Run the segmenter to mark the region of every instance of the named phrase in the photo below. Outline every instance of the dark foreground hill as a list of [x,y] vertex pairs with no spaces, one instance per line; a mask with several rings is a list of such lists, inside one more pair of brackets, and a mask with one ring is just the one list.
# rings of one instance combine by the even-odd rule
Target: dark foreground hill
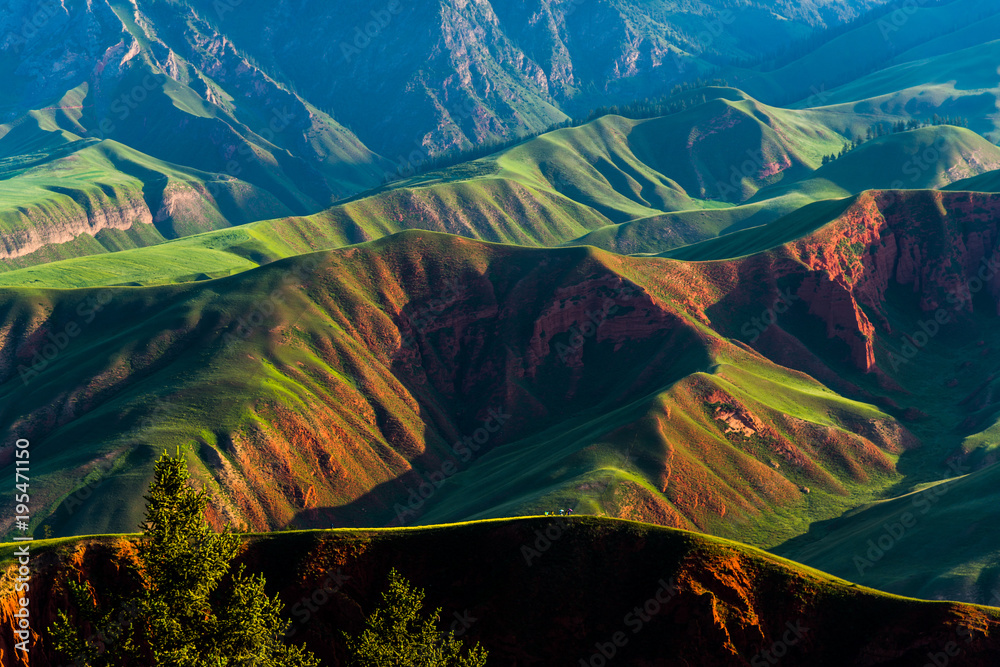
[[[298,532],[252,537],[240,559],[254,571],[263,571],[273,590],[279,590],[293,624],[292,641],[305,643],[329,666],[345,664],[342,631],[357,633],[383,591],[391,567],[427,591],[427,607],[442,609],[441,624],[472,643],[479,641],[490,651],[489,665],[571,667],[603,664],[718,667],[771,665],[809,666],[961,664],[971,667],[993,665],[1000,648],[1000,610],[948,602],[921,602],[864,589],[740,544],[687,532],[615,520],[581,517],[565,519],[541,517],[417,529]],[[126,537],[100,537],[35,544],[31,609],[34,628],[43,628],[66,603],[64,587],[51,584],[68,576],[86,576],[100,589],[118,581],[115,559],[129,559],[132,552]],[[5,666],[25,665],[11,656],[13,594],[7,591],[0,600],[0,655]],[[57,666],[45,639],[35,643],[31,667]],[[9,563],[13,547],[6,545],[2,551]]]

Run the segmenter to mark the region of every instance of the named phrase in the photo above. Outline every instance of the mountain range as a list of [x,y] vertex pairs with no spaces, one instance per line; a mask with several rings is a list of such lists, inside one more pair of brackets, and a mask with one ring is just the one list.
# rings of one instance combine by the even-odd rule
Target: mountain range
[[[179,446],[198,484],[210,493],[209,522],[251,533],[244,558],[293,600],[309,591],[312,564],[329,557],[357,578],[304,632],[308,645],[332,665],[345,657],[323,628],[359,626],[393,548],[411,554],[409,576],[432,583],[432,597],[455,611],[477,595],[473,636],[504,664],[578,664],[615,632],[624,600],[647,596],[640,582],[674,575],[683,583],[671,626],[656,631],[673,653],[636,639],[628,665],[700,655],[704,664],[754,664],[795,621],[819,628],[787,664],[917,664],[955,640],[970,664],[992,664],[992,627],[1000,604],[1000,541],[994,535],[1000,388],[1000,160],[994,3],[978,0],[909,3],[572,0],[389,2],[363,7],[288,0],[12,1],[0,24],[0,308],[0,467],[13,474],[17,439],[32,446],[32,526],[52,578],[99,558],[141,523],[155,461]],[[511,574],[511,592],[484,583],[492,553],[519,550],[566,508],[574,547],[539,570]],[[547,582],[553,597],[518,622],[515,593]],[[562,619],[540,641],[517,647],[546,618]],[[63,592],[32,601],[50,619]],[[284,550],[295,567],[280,575],[271,556]],[[13,513],[0,517],[5,540],[18,533]],[[0,614],[13,624],[11,596]]]

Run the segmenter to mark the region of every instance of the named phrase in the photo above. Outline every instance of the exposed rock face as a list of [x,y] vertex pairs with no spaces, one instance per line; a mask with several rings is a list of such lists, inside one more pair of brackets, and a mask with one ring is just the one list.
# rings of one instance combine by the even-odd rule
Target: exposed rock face
[[841,339],[850,349],[850,360],[857,367],[867,371],[871,371],[875,364],[875,358],[871,340],[874,328],[855,300],[850,286],[828,275],[814,273],[806,277],[797,295],[809,305],[809,312],[825,322],[828,337]]
[[[629,516],[720,533],[773,507],[801,501],[801,487],[843,496],[851,485],[894,476],[893,455],[918,444],[900,423],[839,412],[833,425],[794,417],[736,390],[746,381],[717,363],[753,368],[766,363],[770,373],[806,372],[849,396],[865,399],[864,393],[837,376],[844,364],[878,375],[878,339],[915,333],[890,330],[885,298],[913,299],[931,318],[939,307],[960,318],[977,306],[960,289],[998,296],[997,278],[983,269],[997,240],[1000,196],[915,192],[865,194],[842,216],[816,233],[773,251],[729,262],[688,263],[619,257],[584,248],[526,251],[412,231],[377,244],[325,253],[321,270],[282,297],[300,299],[305,321],[281,310],[236,348],[249,365],[235,384],[251,382],[265,362],[309,389],[303,408],[286,405],[273,393],[246,407],[255,418],[221,427],[215,444],[204,441],[206,468],[223,489],[213,515],[264,529],[295,520],[310,525],[388,523],[399,519],[392,507],[456,456],[451,446],[482,427],[492,408],[511,414],[499,435],[489,436],[483,452],[586,414],[636,404],[635,416],[603,423],[585,437],[622,446],[640,438],[646,450],[635,464],[659,495],[642,488],[623,489],[614,506]],[[159,322],[127,357],[89,358],[87,382],[57,395],[28,394],[8,428],[41,443],[58,431],[84,439],[90,412],[106,410],[104,396],[137,391],[143,374],[207,350],[249,316],[241,295],[272,291],[256,282],[278,280],[285,269],[277,268],[233,279],[233,293],[172,291],[178,311],[200,313],[177,320],[119,293],[101,316],[111,321]],[[31,302],[5,316],[0,372],[10,381],[68,321],[79,319],[71,302],[52,312]],[[760,311],[784,298],[817,331],[796,339],[791,314],[758,331],[758,341],[734,343],[748,310]],[[328,371],[317,381],[310,366],[281,357],[300,330],[311,341],[302,351]],[[66,493],[52,487],[53,502]],[[823,353],[823,339],[836,345]],[[700,409],[715,402],[723,409]]]
[[44,210],[33,210],[21,213],[15,222],[17,230],[0,236],[0,259],[10,259],[30,254],[49,244],[59,244],[69,242],[84,234],[95,236],[101,231],[107,229],[127,230],[137,223],[151,224],[154,218],[144,200],[140,197],[135,200],[120,198],[109,202],[99,210],[86,210],[71,204],[68,217],[63,217],[61,209],[55,209],[55,217]]
[[[762,284],[739,280],[745,262],[692,264],[621,257],[589,249],[521,250],[421,232],[408,232],[392,239],[315,256],[316,267],[297,278],[290,268],[307,260],[299,258],[204,287],[170,288],[155,305],[137,291],[107,290],[107,303],[53,366],[72,365],[90,342],[103,348],[113,345],[104,327],[136,322],[143,332],[125,354],[91,355],[78,361],[88,370],[71,388],[53,382],[39,356],[86,305],[68,298],[51,307],[28,300],[6,315],[11,330],[0,350],[0,381],[18,382],[27,371],[33,390],[13,404],[9,433],[43,444],[59,432],[60,441],[89,442],[94,414],[112,410],[105,396],[124,397],[107,416],[126,434],[110,450],[118,457],[157,433],[141,381],[147,374],[185,372],[184,387],[168,398],[176,409],[231,415],[208,429],[189,422],[208,475],[219,484],[212,516],[264,529],[295,523],[314,526],[413,523],[435,505],[411,501],[414,491],[448,466],[464,472],[495,448],[569,425],[579,441],[555,465],[590,470],[592,456],[611,456],[640,471],[649,484],[610,493],[608,512],[690,528],[725,532],[758,518],[772,506],[799,502],[798,484],[843,497],[851,484],[895,475],[891,455],[911,446],[904,429],[880,429],[869,416],[847,412],[823,423],[792,417],[738,389],[745,381],[727,367],[767,368],[774,374],[790,373],[718,334],[714,304],[734,293],[760,299]],[[290,404],[280,392],[258,388],[260,374],[275,372],[302,390],[302,401]],[[225,368],[232,393],[255,397],[234,407],[229,394],[216,392],[207,406],[200,386],[218,386],[215,368]],[[72,533],[97,516],[54,506],[56,528]],[[608,483],[598,473],[563,480],[567,488],[604,488]],[[134,501],[111,497],[111,484],[97,489],[87,506]],[[68,490],[52,485],[47,496],[39,479],[39,502],[61,502]],[[277,297],[247,304],[248,295],[272,294],[284,276],[294,279]],[[456,444],[475,436],[479,455],[464,455]],[[487,502],[500,502],[512,492],[498,486]],[[728,414],[702,409],[712,402],[727,405]],[[31,376],[33,364],[42,375],[36,384]]]
[[988,294],[1000,313],[1000,253],[996,244],[1000,236],[1000,195],[974,193],[916,191],[912,192],[874,192],[862,194],[845,213],[819,231],[771,253],[771,259],[749,258],[743,271],[765,270],[765,262],[775,268],[774,281],[795,277],[801,281],[795,293],[808,305],[808,312],[822,322],[828,337],[844,343],[852,366],[867,372],[876,372],[875,334],[895,337],[913,334],[917,331],[893,332],[884,308],[887,290],[896,285],[911,291],[929,321],[941,312],[941,318],[951,321],[973,312],[975,294]]
[[[308,0],[304,3],[276,2],[254,17],[245,6],[222,12],[212,0],[197,0],[191,3],[201,15],[213,17],[237,47],[276,69],[317,106],[334,109],[337,117],[356,129],[369,147],[396,162],[415,151],[427,155],[525,131],[536,131],[568,117],[586,113],[595,103],[592,93],[579,104],[580,91],[591,90],[616,102],[660,93],[663,85],[684,75],[686,59],[725,52],[738,42],[743,53],[769,51],[772,45],[805,26],[836,25],[884,2],[868,0],[848,5],[838,0],[823,0],[804,8],[795,2],[753,3],[748,6],[710,0],[687,3],[596,2],[533,0],[523,3],[453,0],[430,3],[384,2],[373,7]],[[339,76],[316,78],[313,74],[316,62],[337,70]],[[734,40],[705,39],[706,34],[722,29]]]

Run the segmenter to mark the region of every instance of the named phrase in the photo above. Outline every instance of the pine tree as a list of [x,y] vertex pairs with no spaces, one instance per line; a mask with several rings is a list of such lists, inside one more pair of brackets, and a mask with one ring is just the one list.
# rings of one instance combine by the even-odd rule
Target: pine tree
[[[281,619],[282,605],[278,597],[268,598],[263,577],[247,576],[242,567],[233,575],[231,586],[223,593],[218,588],[239,549],[241,540],[228,525],[222,533],[215,533],[203,518],[208,502],[207,492],[191,489],[186,463],[179,453],[176,457],[163,456],[155,465],[136,563],[127,568],[133,584],[123,596],[105,595],[111,603],[100,609],[90,583],[68,585],[76,608],[77,622],[73,625],[64,611],[50,630],[55,648],[88,667],[131,665],[177,667],[318,667],[319,663],[312,654],[299,647],[286,646],[280,639],[291,623]],[[95,641],[95,636],[81,637],[80,630],[87,628],[114,628],[117,636],[114,641]]]
[[203,514],[208,501],[205,491],[197,492],[187,486],[188,474],[186,464],[180,456],[173,458],[164,456],[157,464],[147,501],[146,519],[142,527],[144,535],[138,546],[145,591],[144,607],[151,615],[149,638],[157,664],[196,665],[203,649],[192,641],[211,632],[216,621],[209,596],[217,587],[239,549],[239,538],[227,528],[222,534],[216,533],[203,521]]
[[365,630],[357,638],[345,634],[351,667],[395,667],[402,665],[425,667],[484,667],[488,654],[478,643],[466,655],[462,655],[463,642],[454,637],[452,632],[444,633],[438,630],[434,619],[440,616],[440,607],[431,617],[421,618],[424,592],[411,586],[394,568],[389,574],[389,588],[382,596],[383,604],[368,618]]

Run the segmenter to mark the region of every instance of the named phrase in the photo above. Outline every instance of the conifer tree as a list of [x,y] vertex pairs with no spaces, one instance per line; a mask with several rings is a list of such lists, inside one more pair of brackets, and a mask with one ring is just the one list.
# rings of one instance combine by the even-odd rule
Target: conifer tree
[[437,629],[435,619],[442,613],[440,608],[427,619],[421,616],[425,592],[412,586],[394,569],[389,572],[389,588],[382,595],[382,605],[371,614],[363,632],[356,637],[346,636],[351,667],[395,667],[402,665],[417,667],[485,667],[488,653],[477,643],[466,655],[462,655],[463,642],[455,638],[452,632],[444,633]]
[[[174,457],[163,455],[155,466],[138,548],[137,564],[129,564],[130,591],[117,595],[103,591],[104,607],[98,606],[92,584],[69,582],[70,595],[76,609],[76,624],[62,611],[50,631],[56,649],[85,667],[316,667],[320,664],[309,651],[284,644],[281,639],[291,622],[282,620],[280,599],[266,596],[263,576],[247,576],[242,566],[233,574],[231,584],[224,591],[219,589],[242,542],[229,526],[217,534],[203,519],[209,496],[190,487],[186,462],[180,454]],[[114,634],[108,638],[106,628],[113,628]],[[84,629],[95,630],[85,637]]]

